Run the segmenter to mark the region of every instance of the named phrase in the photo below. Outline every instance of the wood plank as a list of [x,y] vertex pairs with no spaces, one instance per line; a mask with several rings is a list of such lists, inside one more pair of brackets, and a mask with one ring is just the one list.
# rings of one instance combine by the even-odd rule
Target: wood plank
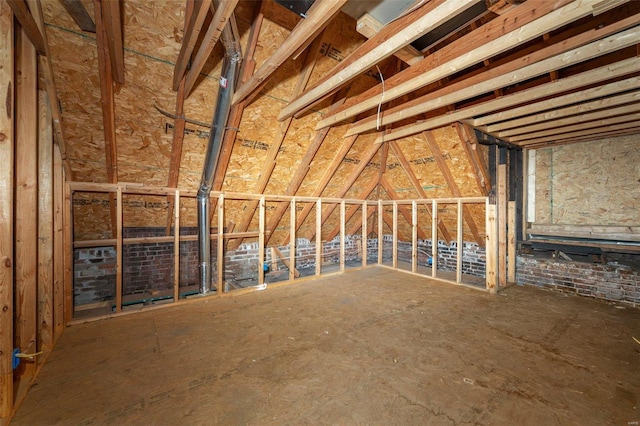
[[188,97],[192,90],[199,75],[210,56],[215,46],[221,37],[224,27],[229,23],[235,26],[235,18],[233,13],[239,0],[225,0],[218,3],[218,7],[215,11],[209,27],[194,58],[186,75],[185,90],[185,96]]
[[367,221],[370,214],[368,211],[368,206],[366,201],[363,201],[361,208],[362,209],[361,214],[362,243],[362,266],[365,267],[367,266],[368,248],[368,230]]
[[83,31],[94,33],[96,32],[96,27],[91,17],[80,0],[61,0],[62,4],[66,10],[79,27]]
[[392,205],[392,216],[393,220],[392,233],[392,262],[393,268],[398,268],[398,204],[394,201]]
[[289,36],[280,46],[260,67],[253,75],[252,77],[240,86],[234,95],[232,104],[236,104],[249,96],[272,75],[274,71],[292,55],[297,49],[308,41],[313,35],[318,36],[317,31],[330,23],[333,18],[340,10],[347,0],[317,0],[309,10],[306,18],[298,23]]
[[489,204],[487,199],[486,210],[486,237],[487,241],[486,246],[486,289],[492,294],[496,294],[497,290],[497,229],[496,206],[495,204]]
[[[461,13],[478,2],[478,0],[439,0],[426,3],[405,16],[399,18],[387,25],[373,37],[366,41],[348,57],[328,72],[326,77],[321,80],[301,96],[289,103],[281,112],[279,116],[280,120],[293,116],[296,112],[322,98],[343,86],[381,61],[436,27]],[[360,112],[367,111],[368,107]],[[385,98],[386,101],[393,98]]]
[[116,285],[115,306],[116,312],[120,312],[122,309],[123,285],[123,236],[122,232],[123,222],[123,212],[122,189],[118,188],[116,195],[116,215],[117,219],[116,226]]
[[218,197],[217,205],[218,215],[218,221],[217,223],[218,227],[217,250],[216,257],[217,255],[217,284],[216,286],[218,294],[222,294],[226,291],[225,287],[224,272],[224,238],[223,234],[224,230],[224,215],[225,199],[224,194],[220,193]]
[[121,84],[125,83],[124,55],[123,36],[123,29],[121,13],[121,0],[100,0],[102,7],[102,18],[106,36],[105,38],[108,45],[109,57],[109,61],[111,68],[111,72],[114,81]]
[[[384,26],[381,22],[368,13],[366,13],[359,18],[358,19],[356,25],[356,31],[368,39],[371,38],[381,30]],[[412,65],[423,59],[423,54],[409,44],[397,50],[394,54],[397,58],[410,65]]]
[[173,203],[175,216],[174,221],[174,239],[173,243],[174,249],[174,269],[173,267],[174,278],[173,301],[176,302],[179,300],[180,272],[180,191],[176,190]]
[[64,188],[63,230],[64,238],[64,282],[63,286],[64,290],[64,322],[65,326],[71,321],[74,309],[73,292],[73,210],[72,206],[73,196],[69,183],[65,183]]
[[489,190],[488,181],[488,176],[484,165],[480,159],[477,149],[477,141],[474,137],[474,144],[472,144],[472,140],[473,130],[468,131],[464,124],[456,123],[455,126],[462,143],[461,144],[469,162],[472,166],[474,171],[474,175],[480,194],[484,196],[488,195]]
[[[400,147],[396,142],[392,142],[390,145],[399,162],[405,173],[409,178],[415,191],[418,193],[419,198],[424,199],[428,198],[421,184],[417,178],[410,164],[404,155]],[[443,237],[447,241],[451,241],[451,236],[443,222],[438,222],[438,228]],[[431,215],[430,206],[426,204],[423,206],[427,209],[427,214]]]
[[379,124],[387,125],[450,105],[518,83],[523,82],[550,72],[592,59],[636,44],[640,34],[640,28],[633,28],[620,32],[620,30],[640,23],[640,14],[608,26],[577,35],[563,42],[552,45],[487,71],[479,73],[387,110],[380,117],[372,115],[352,125],[347,132],[348,135],[376,129]]
[[26,36],[35,48],[38,54],[42,55],[46,55],[45,41],[41,32],[29,9],[25,0],[6,0],[8,5],[12,10]]
[[[102,115],[103,117],[103,126],[105,141],[105,149],[107,182],[112,183],[116,183],[118,179],[117,158],[117,147],[115,127],[115,112],[113,82],[113,78],[111,68],[109,61],[110,55],[105,26],[103,22],[101,8],[101,0],[94,0],[95,17],[96,25],[96,39],[98,54],[98,63],[100,82]],[[112,193],[110,195],[110,210],[112,231],[115,237],[117,225],[117,207]]]
[[12,362],[14,343],[14,296],[13,292],[14,282],[14,220],[13,216],[14,202],[14,98],[13,94],[14,80],[14,22],[13,13],[6,2],[0,2],[0,99],[6,100],[0,103],[0,156],[3,160],[5,165],[0,168],[0,232],[0,306],[4,307],[0,311],[0,351],[0,423],[8,423],[13,405],[13,373]]
[[[364,188],[362,192],[358,194],[357,198],[365,200],[371,195],[374,189],[378,186],[378,182],[372,180],[367,187]],[[345,222],[348,222],[356,213],[359,207],[358,205],[352,205],[349,209],[345,214]],[[331,241],[335,236],[339,234],[340,230],[340,222],[326,235],[326,240]]]
[[538,123],[543,125],[552,120],[559,120],[565,117],[588,113],[592,111],[606,110],[610,108],[628,103],[636,103],[640,102],[640,90],[613,96],[612,96],[561,108],[555,108],[547,111],[544,105],[544,101],[539,105],[542,112],[537,114],[527,115],[523,117],[488,125],[482,129],[488,133],[493,133],[500,135],[510,136],[508,132],[512,129],[516,128],[520,131],[525,131],[529,129],[536,130],[539,128],[531,127],[526,127]]
[[201,0],[195,2],[194,10],[190,17],[182,42],[181,48],[175,65],[173,79],[173,90],[177,90],[180,83],[190,62],[191,56],[203,25],[211,4],[211,0]]
[[431,210],[432,220],[432,273],[432,278],[437,278],[438,260],[438,209],[436,200],[432,200],[432,206]]
[[[460,38],[438,51],[436,55],[430,55],[418,63],[386,80],[384,94],[385,102],[413,92],[463,69],[499,54],[591,13],[591,6],[585,1],[564,0],[555,2],[526,2],[508,12],[478,29]],[[330,117],[325,117],[317,126],[329,126],[377,106],[382,92],[382,85],[380,84],[351,99],[339,110]]]
[[58,99],[53,70],[49,52],[49,46],[45,29],[45,25],[42,10],[42,2],[35,0],[28,0],[29,7],[31,8],[34,19],[40,30],[44,40],[45,46],[46,56],[40,56],[39,61],[39,68],[41,71],[41,76],[44,81],[49,99],[49,103],[52,109],[54,132],[55,136],[54,141],[59,147],[67,178],[72,179],[72,170],[67,156],[65,138],[62,126],[62,114],[60,104]]
[[[22,353],[37,353],[37,295],[37,249],[38,245],[37,222],[38,207],[37,202],[37,159],[38,153],[37,116],[37,64],[36,51],[24,30],[16,33],[16,49],[15,136],[15,199],[20,201],[15,207],[15,340]],[[35,363],[25,363],[17,377],[30,378],[35,375]]]
[[378,265],[383,265],[383,249],[384,245],[383,234],[383,218],[384,208],[382,202],[382,200],[378,200],[378,209],[377,213],[378,217]]
[[[638,127],[638,123],[637,120],[640,114],[634,114],[630,122],[625,117],[621,119],[602,120],[596,123],[597,127],[590,128],[590,126],[583,125],[587,129],[563,133],[559,133],[539,138],[526,139],[521,141],[516,142],[517,145],[530,147],[530,145],[539,144],[546,144],[557,141],[562,140],[581,137],[589,137],[602,134],[629,129],[634,129]],[[620,120],[622,123],[617,124]]]
[[458,200],[457,209],[457,222],[456,243],[457,247],[456,254],[456,283],[462,283],[463,267],[463,253],[464,249],[463,232],[463,227],[464,206],[461,200]]
[[53,298],[54,330],[54,345],[59,338],[64,330],[64,254],[65,250],[64,245],[64,224],[63,220],[64,200],[64,173],[61,155],[58,146],[54,146],[53,184],[54,192],[54,240],[53,285]]
[[321,228],[322,224],[322,202],[320,198],[316,202],[316,217],[315,224],[316,228],[315,241],[316,254],[315,259],[316,259],[315,274],[317,276],[321,275],[322,258],[322,232]]
[[448,114],[428,119],[421,123],[396,128],[392,132],[382,135],[376,139],[377,143],[392,141],[416,134],[475,116],[494,112],[501,109],[532,101],[618,77],[635,72],[640,66],[640,58],[630,58],[613,64],[593,69],[555,82],[544,84],[496,99],[488,101],[469,107],[460,109]]
[[418,248],[418,237],[417,233],[418,225],[418,218],[417,205],[416,201],[412,201],[412,219],[411,223],[412,229],[412,252],[411,256],[412,262],[412,272],[415,273],[417,272],[418,260],[417,252]]
[[294,274],[296,253],[296,221],[296,204],[295,198],[290,201],[289,209],[290,211],[290,237],[289,241],[290,255],[289,276],[289,280],[293,280],[295,278]]
[[[39,95],[38,146],[38,192],[37,196],[38,202],[38,239],[37,256],[38,260],[37,273],[37,294],[38,300],[37,319],[38,351],[50,352],[53,347],[54,320],[53,315],[54,302],[53,297],[53,197],[53,140],[52,117],[46,92],[40,90]],[[36,362],[41,365],[45,358],[40,356]]]
[[497,273],[499,285],[501,287],[506,287],[507,281],[507,195],[507,164],[499,164],[497,174],[498,202],[497,206],[498,240],[498,268]]
[[[400,200],[399,196],[394,189],[390,181],[383,176],[380,182],[380,185],[385,191],[391,200]],[[408,206],[402,205],[400,208],[400,212],[407,221],[408,223],[412,223],[411,214]],[[421,227],[417,227],[418,237],[421,239],[426,239],[427,237]]]
[[346,205],[343,199],[340,204],[339,218],[340,226],[340,272],[345,270],[345,212]]
[[[259,216],[258,245],[259,271],[258,269],[258,284],[260,285],[264,284],[265,274],[264,266],[265,252],[265,221],[266,202],[263,196],[259,201],[259,207],[258,212]],[[272,249],[272,260],[274,265],[278,265],[274,258],[273,255],[275,251]],[[277,266],[274,266],[274,270],[277,270]]]
[[508,201],[508,214],[507,249],[507,281],[510,283],[516,283],[516,201]]

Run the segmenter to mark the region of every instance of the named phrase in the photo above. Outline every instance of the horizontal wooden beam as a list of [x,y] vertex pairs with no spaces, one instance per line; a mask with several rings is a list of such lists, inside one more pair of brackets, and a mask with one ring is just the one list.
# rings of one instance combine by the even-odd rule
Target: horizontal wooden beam
[[44,38],[36,22],[29,9],[25,0],[6,0],[23,30],[24,30],[28,38],[40,55],[46,55],[46,50]]
[[[392,22],[358,48],[347,58],[327,73],[326,77],[282,109],[278,119],[282,120],[292,116],[300,110],[335,91],[359,75],[365,72],[381,61],[426,33],[478,3],[478,0],[438,0],[426,3],[412,12]],[[356,116],[357,112],[350,115]]]
[[276,69],[297,51],[299,47],[308,42],[314,36],[319,35],[318,30],[326,26],[340,10],[347,0],[317,0],[309,10],[306,18],[298,23],[289,36],[279,47],[258,69],[249,80],[240,86],[234,95],[232,104],[236,104],[248,97],[268,79]]
[[[384,26],[383,24],[368,13],[366,13],[357,20],[356,27],[356,31],[368,39],[374,37]],[[409,44],[396,51],[394,54],[397,58],[410,65],[415,64],[424,58],[423,54]]]
[[561,129],[556,133],[545,136],[535,137],[512,142],[518,145],[525,146],[531,144],[543,143],[572,138],[587,136],[604,133],[611,131],[618,131],[638,127],[638,120],[640,120],[640,113],[603,120],[600,120],[589,125],[583,124],[575,126],[571,126],[571,130],[564,131]]

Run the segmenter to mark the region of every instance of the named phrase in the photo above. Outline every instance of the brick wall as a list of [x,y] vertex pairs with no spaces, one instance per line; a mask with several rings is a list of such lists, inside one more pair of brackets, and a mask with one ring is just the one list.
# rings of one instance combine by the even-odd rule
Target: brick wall
[[[482,277],[485,277],[486,263],[486,251],[476,243],[464,242],[463,247],[462,269],[464,274]],[[438,269],[444,271],[456,271],[457,263],[457,242],[452,242],[448,244],[444,241],[440,240],[438,243]],[[432,240],[418,240],[418,264],[424,266],[429,266],[429,260],[432,255]],[[408,242],[398,242],[398,257],[400,261],[411,263],[412,244]],[[389,241],[385,240],[384,255],[385,260],[391,259],[392,243],[389,238]]]
[[620,302],[630,303],[635,305],[640,304],[640,272],[632,267],[616,264],[594,264],[590,263],[539,258],[520,254],[517,258],[517,269],[516,280],[518,284],[544,287],[585,296]]

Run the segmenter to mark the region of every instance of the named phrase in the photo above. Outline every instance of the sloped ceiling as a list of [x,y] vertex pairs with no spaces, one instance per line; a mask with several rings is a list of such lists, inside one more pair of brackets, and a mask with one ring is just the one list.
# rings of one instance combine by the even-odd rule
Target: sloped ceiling
[[[240,192],[366,198],[451,197],[454,185],[462,196],[486,195],[488,184],[475,129],[481,140],[495,138],[516,146],[531,148],[639,133],[640,93],[638,89],[640,1],[529,0],[524,2],[486,0],[487,11],[423,52],[407,52],[407,44],[480,2],[475,0],[426,0],[367,39],[358,32],[355,19],[340,11],[329,21],[303,33],[304,20],[271,1],[239,1],[231,10],[241,38],[244,80],[234,101],[235,122],[225,143],[214,189]],[[129,182],[194,189],[198,184],[219,82],[222,52],[218,41],[187,93],[174,90],[180,53],[188,33],[194,33],[190,65],[206,46],[206,31],[221,24],[207,1],[120,1],[120,16],[124,75],[124,82],[105,80],[105,67],[111,67],[117,58],[107,50],[106,65],[102,65],[98,52],[112,39],[100,39],[100,27],[117,24],[113,10],[103,16],[97,34],[82,30],[60,0],[42,1],[51,59],[62,113],[64,142],[74,181]],[[82,6],[94,21],[101,1],[65,1]],[[306,18],[324,21],[318,9],[334,0],[317,0]],[[249,226],[255,218],[238,207],[236,222]],[[250,77],[271,63],[273,69],[262,82]],[[446,181],[437,160],[443,158],[455,181]],[[114,128],[105,127],[104,108],[111,108]],[[282,53],[282,46],[294,40],[301,48]],[[187,12],[203,15],[203,20],[185,19]],[[225,0],[216,10],[229,6]],[[187,67],[179,77],[190,75]],[[272,63],[280,55],[283,63]]]

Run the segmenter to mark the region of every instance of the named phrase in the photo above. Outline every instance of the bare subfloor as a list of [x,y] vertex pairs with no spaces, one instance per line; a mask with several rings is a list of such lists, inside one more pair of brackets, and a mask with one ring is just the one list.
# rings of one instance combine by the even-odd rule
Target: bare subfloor
[[640,346],[631,339],[640,336],[640,310],[532,288],[513,287],[496,296],[381,268],[372,268],[220,300],[207,300],[71,327],[65,332],[14,419],[14,425],[72,424],[388,424],[637,425],[640,390]]

